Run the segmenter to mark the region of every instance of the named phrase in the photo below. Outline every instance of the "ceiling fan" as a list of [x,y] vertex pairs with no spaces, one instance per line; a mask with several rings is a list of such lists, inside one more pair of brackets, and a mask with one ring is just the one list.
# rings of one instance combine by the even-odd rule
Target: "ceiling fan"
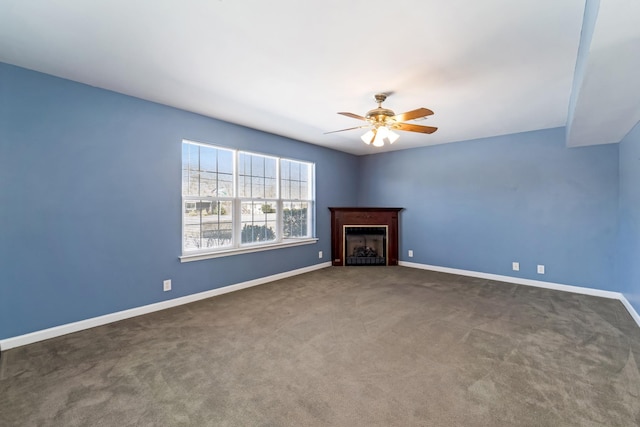
[[365,143],[380,147],[384,145],[385,141],[392,145],[400,136],[392,130],[398,130],[430,134],[436,131],[436,127],[418,125],[404,122],[426,117],[433,114],[433,111],[426,108],[420,108],[396,115],[393,111],[382,107],[382,103],[386,100],[387,94],[381,93],[374,96],[377,103],[378,107],[367,112],[365,117],[353,113],[345,112],[339,112],[338,114],[369,122],[365,125],[324,133],[327,134],[363,128],[369,128],[368,132],[364,134],[361,138]]

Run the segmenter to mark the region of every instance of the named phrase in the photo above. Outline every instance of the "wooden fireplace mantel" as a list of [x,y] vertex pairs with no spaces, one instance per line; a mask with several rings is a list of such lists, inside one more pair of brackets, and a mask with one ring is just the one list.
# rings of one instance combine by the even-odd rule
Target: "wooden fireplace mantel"
[[387,265],[398,265],[398,212],[404,208],[370,207],[329,207],[331,214],[331,233],[332,266],[341,266],[345,265],[345,257],[343,253],[344,241],[344,226],[371,225],[387,225],[387,242],[388,246],[387,257]]

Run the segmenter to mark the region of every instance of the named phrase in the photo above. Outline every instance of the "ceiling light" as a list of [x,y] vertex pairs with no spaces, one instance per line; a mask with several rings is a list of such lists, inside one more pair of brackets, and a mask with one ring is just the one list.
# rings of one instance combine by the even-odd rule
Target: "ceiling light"
[[374,130],[370,130],[361,136],[362,141],[367,144],[371,144],[372,141],[375,135],[373,131]]
[[396,133],[390,130],[389,129],[388,136],[389,144],[393,144],[399,137],[400,136]]
[[372,144],[377,147],[382,147],[385,143],[392,144],[399,138],[398,134],[394,132],[386,126],[378,126],[377,128],[371,129],[361,136],[361,139],[367,144]]

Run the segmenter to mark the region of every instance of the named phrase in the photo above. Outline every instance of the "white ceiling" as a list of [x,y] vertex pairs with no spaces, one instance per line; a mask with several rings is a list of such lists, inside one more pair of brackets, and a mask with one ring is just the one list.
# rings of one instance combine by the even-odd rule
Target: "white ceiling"
[[[585,31],[590,35],[579,59],[585,0],[393,0],[327,0],[320,2],[293,0],[57,0],[0,0],[0,61],[187,110],[193,112],[358,155],[562,126],[567,122],[573,85],[575,112],[569,130],[571,145],[618,142],[640,118],[640,80],[635,75],[640,55],[621,62],[617,56],[623,44],[627,55],[638,52],[640,20],[637,0],[586,0],[606,13],[603,26],[598,18]],[[399,132],[401,137],[393,146],[377,149],[361,143],[361,130],[324,135],[329,131],[358,126],[361,122],[335,113],[342,110],[362,115],[376,106],[372,96],[377,92],[393,92],[384,105],[398,113],[425,106],[436,113],[418,124],[440,127],[433,135]],[[603,119],[603,102],[617,107]],[[611,121],[617,128],[613,135],[601,132]],[[600,130],[594,143],[590,126],[596,121]],[[580,84],[573,82],[579,68]],[[584,144],[580,142],[584,134],[591,136]]]

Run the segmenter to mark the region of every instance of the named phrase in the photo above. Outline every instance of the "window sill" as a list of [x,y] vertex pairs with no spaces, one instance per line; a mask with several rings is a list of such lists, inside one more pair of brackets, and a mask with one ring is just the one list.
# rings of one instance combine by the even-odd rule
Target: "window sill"
[[304,239],[293,239],[278,243],[266,245],[261,245],[223,250],[212,252],[199,253],[180,256],[179,259],[181,263],[203,260],[250,253],[298,246],[317,243],[318,238],[306,238]]

